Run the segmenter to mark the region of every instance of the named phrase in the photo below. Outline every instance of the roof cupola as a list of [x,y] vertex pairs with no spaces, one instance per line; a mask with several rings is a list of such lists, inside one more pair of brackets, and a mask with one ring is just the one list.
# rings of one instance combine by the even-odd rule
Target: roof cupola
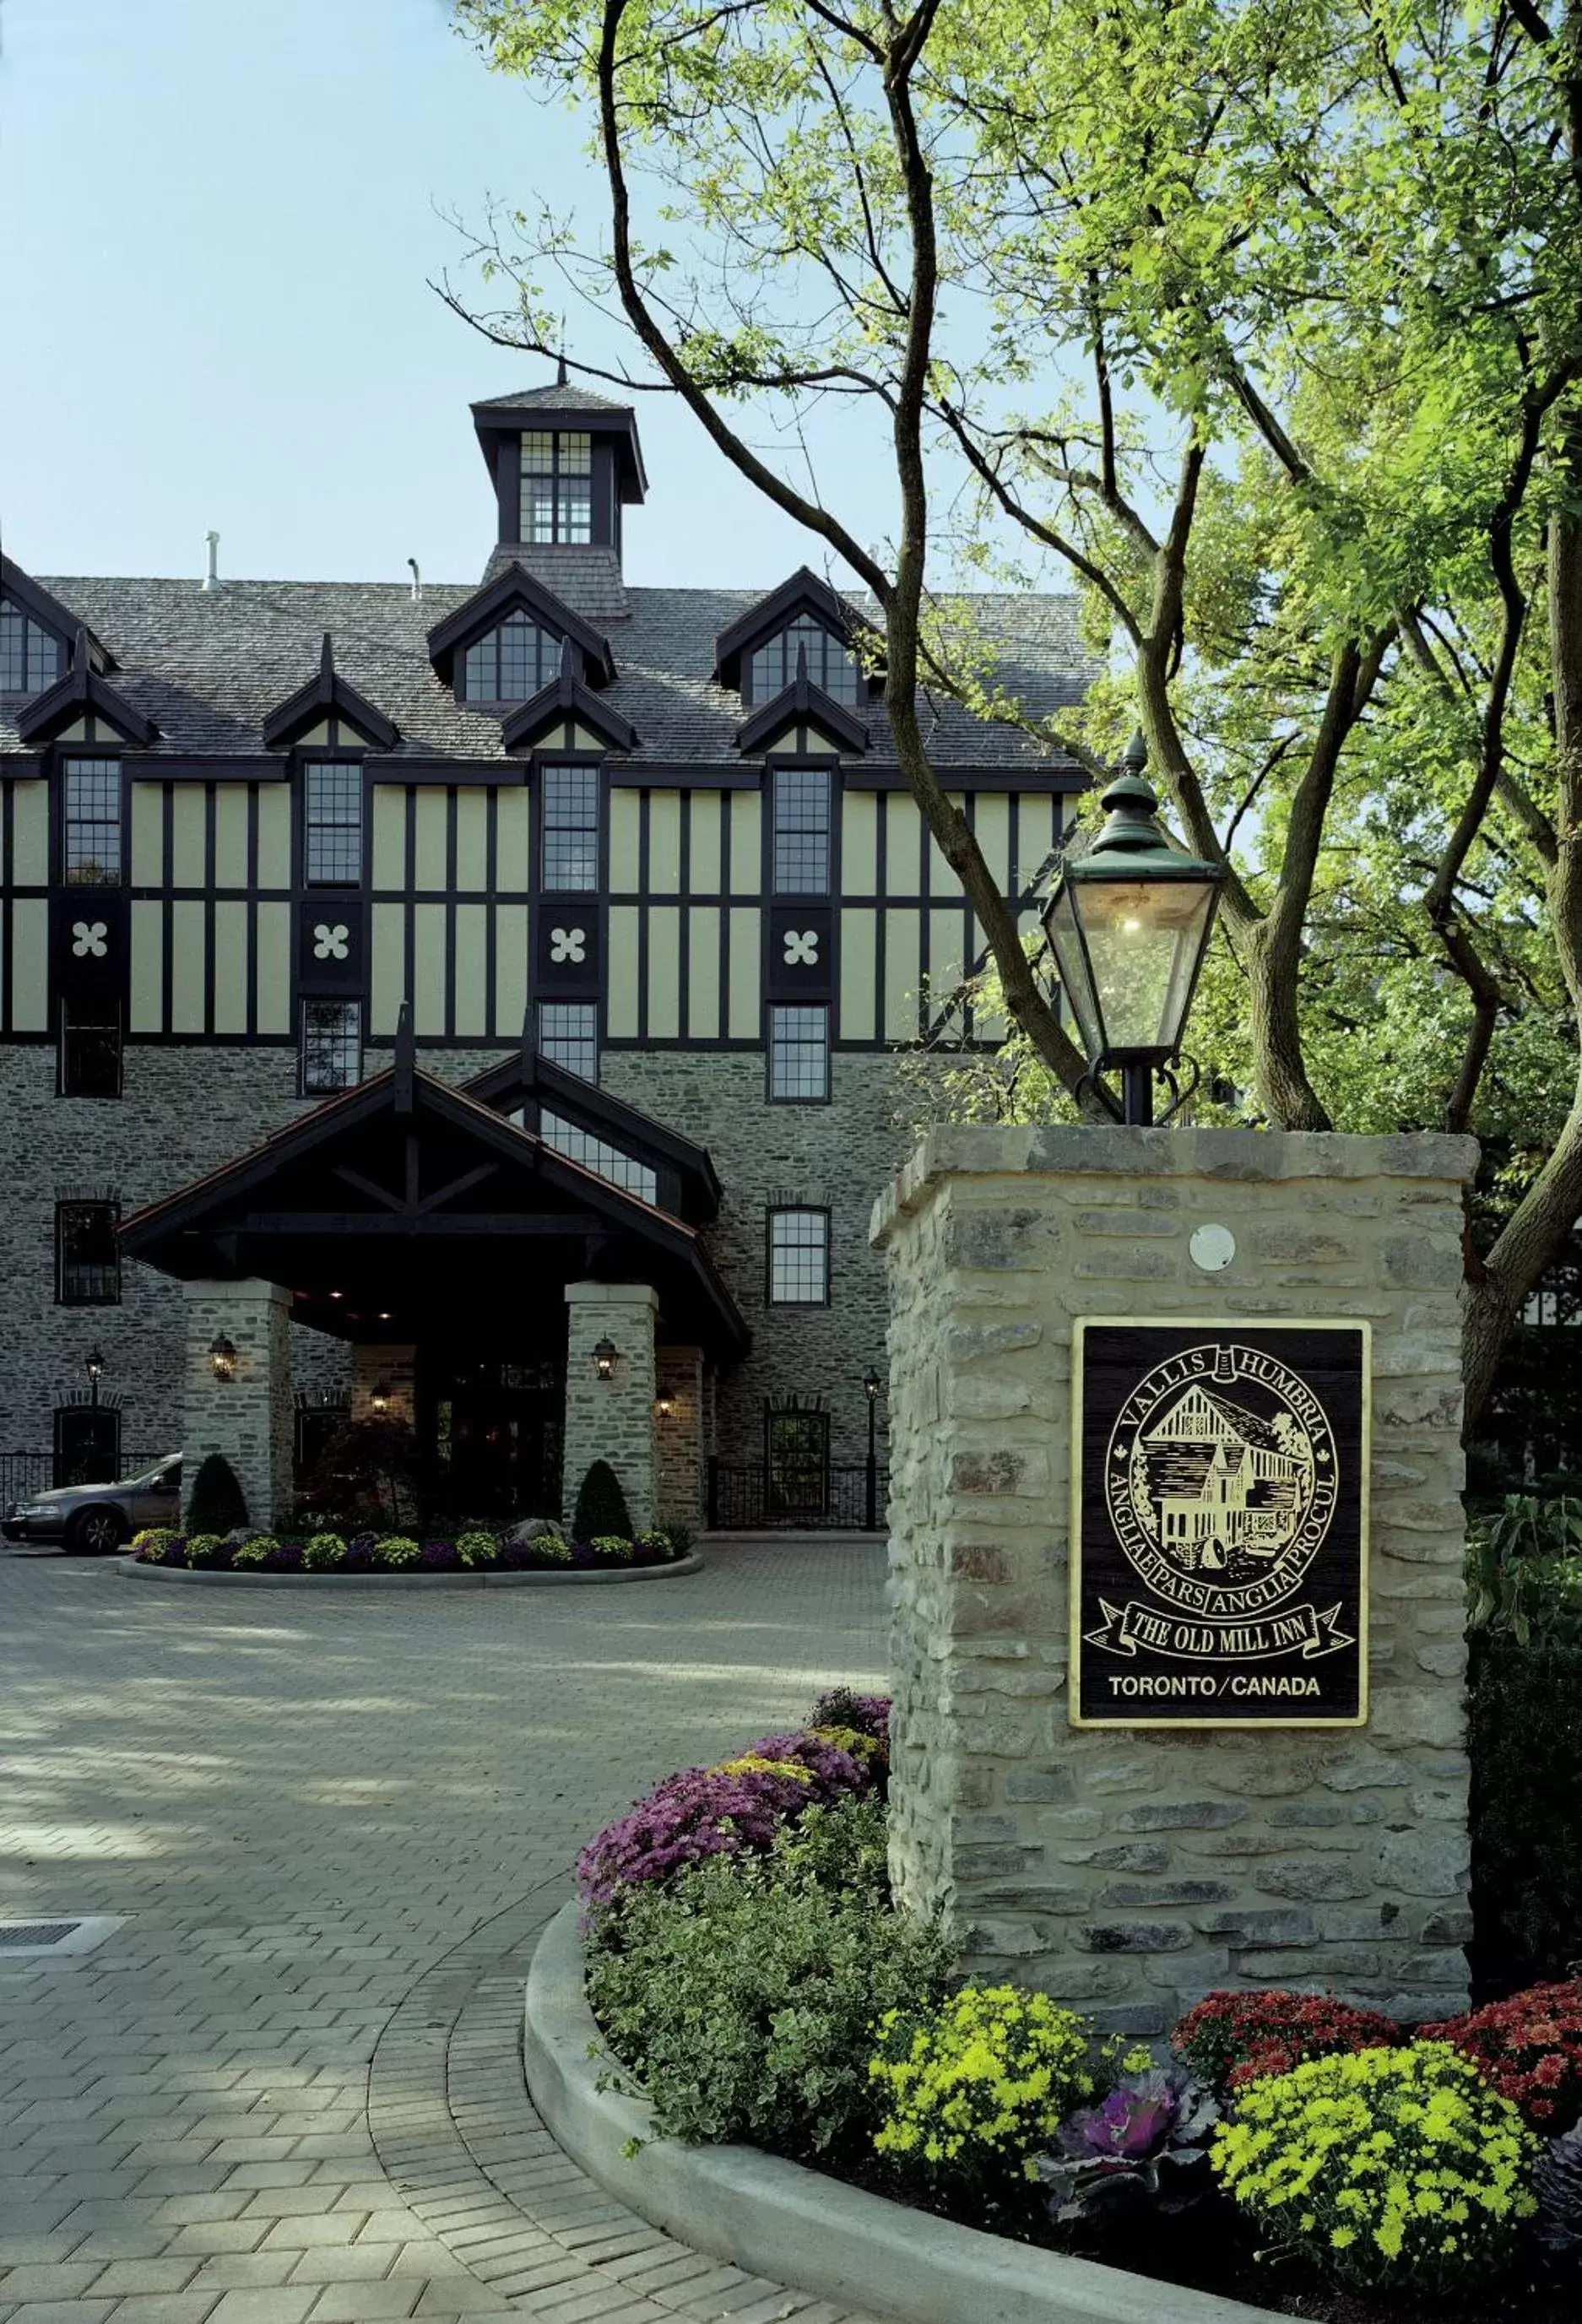
[[616,619],[627,613],[621,576],[621,508],[643,501],[646,480],[633,410],[566,381],[563,368],[556,383],[473,404],[473,419],[497,498],[497,538],[485,578],[507,562],[518,562],[578,610]]

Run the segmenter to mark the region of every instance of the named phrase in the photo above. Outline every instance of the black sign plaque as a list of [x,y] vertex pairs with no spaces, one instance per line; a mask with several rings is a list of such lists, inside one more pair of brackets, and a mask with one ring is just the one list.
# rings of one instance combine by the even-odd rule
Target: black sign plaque
[[1366,1721],[1367,1523],[1370,1328],[1365,1323],[1079,1320],[1073,1328],[1071,1718],[1075,1725],[1357,1726]]

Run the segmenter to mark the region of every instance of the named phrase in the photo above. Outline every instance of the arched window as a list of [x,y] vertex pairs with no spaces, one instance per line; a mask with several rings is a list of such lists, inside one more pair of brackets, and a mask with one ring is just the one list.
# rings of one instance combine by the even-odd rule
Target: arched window
[[559,667],[561,642],[523,612],[512,613],[494,629],[465,650],[461,696],[467,701],[519,702],[529,700],[554,678]]
[[5,597],[0,596],[0,693],[40,693],[56,683],[62,673],[63,650],[60,640]]
[[796,679],[799,656],[805,651],[807,679],[836,702],[855,706],[860,698],[861,675],[856,659],[843,640],[806,614],[798,616],[777,634],[752,650],[749,659],[743,702],[760,706],[772,700]]

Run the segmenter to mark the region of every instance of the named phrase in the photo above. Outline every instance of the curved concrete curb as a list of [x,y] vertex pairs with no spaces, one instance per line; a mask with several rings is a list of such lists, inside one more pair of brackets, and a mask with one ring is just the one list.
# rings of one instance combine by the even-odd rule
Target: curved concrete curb
[[373,1590],[401,1591],[580,1584],[605,1585],[674,1579],[704,1569],[703,1555],[696,1553],[663,1565],[608,1570],[406,1572],[402,1573],[271,1573],[166,1566],[145,1563],[127,1555],[116,1560],[120,1572],[128,1578],[191,1584],[272,1588],[309,1586],[339,1593]]
[[[649,2105],[596,2087],[609,2062],[585,1998],[576,1906],[569,1904],[547,1924],[532,1960],[526,1992],[524,2063],[532,2102],[562,2150],[614,2198],[687,2245],[822,2298],[926,2324],[1254,2324],[1275,2313],[1023,2246],[898,2205],[794,2163],[741,2145],[694,2146],[653,2138]],[[631,2140],[647,2141],[634,2155],[624,2151]]]

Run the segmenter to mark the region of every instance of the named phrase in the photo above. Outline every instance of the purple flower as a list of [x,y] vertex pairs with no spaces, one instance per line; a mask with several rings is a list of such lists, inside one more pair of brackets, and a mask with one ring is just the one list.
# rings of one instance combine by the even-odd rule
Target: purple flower
[[1173,2091],[1161,2094],[1138,2086],[1122,2085],[1109,2092],[1099,2107],[1074,2114],[1061,2129],[1062,2147],[1068,2153],[1138,2160],[1151,2153],[1177,2123],[1178,2101]]
[[829,1805],[842,1797],[867,1795],[874,1787],[873,1771],[837,1746],[811,1732],[803,1730],[768,1736],[750,1744],[741,1756],[791,1762],[807,1768],[814,1777],[813,1784],[802,1786],[805,1804]]
[[187,1560],[187,1537],[177,1535],[165,1544],[160,1562],[168,1566],[185,1566]]
[[848,1728],[870,1736],[877,1741],[888,1747],[892,1702],[888,1696],[858,1693],[843,1686],[828,1690],[814,1702],[808,1721],[810,1727]]
[[667,1879],[680,1869],[714,1855],[767,1850],[782,1824],[807,1807],[817,1786],[765,1772],[718,1773],[694,1767],[671,1777],[587,1845],[577,1858],[576,1879],[583,1904],[590,1911],[610,1904],[624,1886]]
[[345,1560],[342,1570],[345,1572],[367,1572],[373,1570],[375,1563],[375,1536],[363,1534],[354,1536],[348,1543]]
[[280,1572],[299,1572],[302,1570],[304,1559],[304,1545],[299,1540],[284,1540],[278,1543],[269,1558],[270,1570]]
[[420,1563],[423,1568],[432,1571],[447,1571],[459,1569],[460,1562],[453,1540],[432,1539],[423,1543],[420,1552]]

